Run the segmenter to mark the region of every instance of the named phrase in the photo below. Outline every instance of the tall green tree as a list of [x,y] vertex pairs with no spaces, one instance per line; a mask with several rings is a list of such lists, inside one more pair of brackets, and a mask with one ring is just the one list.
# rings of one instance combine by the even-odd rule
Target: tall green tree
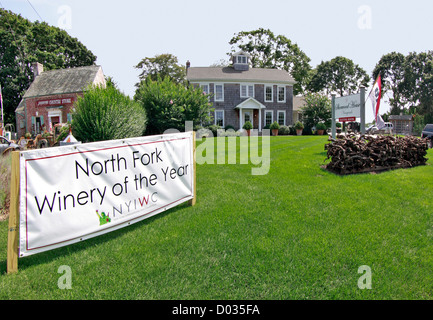
[[[142,70],[138,78],[142,81],[148,78],[154,81],[157,81],[158,77],[164,78],[167,77],[171,80],[177,83],[183,83],[186,79],[186,67],[178,63],[178,58],[171,54],[161,54],[154,57],[147,57],[142,60],[134,67]],[[139,84],[136,85],[138,88]]]
[[308,93],[304,96],[306,104],[302,109],[303,113],[303,122],[307,127],[312,128],[319,123],[324,123],[328,127],[332,126],[331,125],[332,112],[331,107],[331,100],[327,96],[317,93]]
[[15,123],[15,109],[21,100],[23,95],[30,85],[33,80],[33,73],[31,68],[32,62],[39,62],[43,64],[45,70],[85,66],[94,64],[96,60],[96,56],[89,50],[77,39],[70,36],[63,30],[59,28],[51,26],[44,22],[32,22],[10,11],[0,9],[0,83],[2,87],[6,122]]
[[242,50],[251,56],[250,60],[252,68],[272,68],[284,70],[291,74],[296,81],[294,88],[294,94],[302,93],[306,86],[311,69],[310,62],[310,58],[300,49],[298,45],[294,43],[286,37],[282,35],[275,35],[271,30],[260,28],[259,29],[250,31],[241,31],[233,36],[229,43],[232,47],[231,49],[232,53]]
[[160,134],[169,129],[185,130],[185,121],[193,121],[194,125],[207,124],[210,120],[209,112],[213,110],[209,100],[209,95],[204,94],[200,88],[192,86],[188,87],[174,82],[168,77],[162,79],[158,76],[156,82],[149,78],[141,82],[139,87],[136,92],[134,98],[146,111],[148,122],[146,134]]
[[334,93],[341,96],[349,95],[358,92],[360,86],[367,86],[370,79],[366,71],[356,64],[350,59],[338,56],[329,61],[321,62],[315,69],[307,88],[313,92],[323,92],[328,96]]

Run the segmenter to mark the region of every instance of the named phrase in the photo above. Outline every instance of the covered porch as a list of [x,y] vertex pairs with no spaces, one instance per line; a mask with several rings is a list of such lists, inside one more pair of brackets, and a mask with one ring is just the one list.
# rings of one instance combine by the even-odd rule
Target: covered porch
[[261,110],[267,108],[254,98],[250,97],[236,106],[234,109],[239,110],[239,129],[242,130],[245,123],[249,121],[253,124],[253,128],[258,130],[260,133],[262,130],[262,114]]

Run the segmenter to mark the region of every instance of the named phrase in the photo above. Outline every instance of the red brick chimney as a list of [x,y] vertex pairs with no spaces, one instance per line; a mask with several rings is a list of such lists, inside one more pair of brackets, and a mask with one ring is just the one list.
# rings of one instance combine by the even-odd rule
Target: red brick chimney
[[42,64],[38,62],[34,62],[33,64],[32,62],[32,69],[34,74],[34,78],[35,78],[39,75],[44,71],[44,67],[43,64]]

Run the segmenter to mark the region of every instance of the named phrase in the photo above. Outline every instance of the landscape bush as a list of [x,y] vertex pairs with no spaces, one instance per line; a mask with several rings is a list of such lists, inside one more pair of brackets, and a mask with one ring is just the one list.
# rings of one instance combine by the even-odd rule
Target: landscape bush
[[73,134],[78,141],[87,142],[120,139],[141,136],[144,134],[146,127],[146,114],[144,109],[136,102],[111,85],[105,88],[98,86],[89,86],[85,91],[83,97],[79,97],[75,105],[75,108],[72,114],[72,130]]
[[280,135],[290,135],[290,127],[288,126],[280,126],[278,133]]
[[185,131],[185,121],[193,121],[194,125],[202,124],[206,124],[210,122],[210,112],[213,111],[212,106],[209,101],[209,95],[203,93],[200,88],[192,86],[186,87],[182,84],[177,83],[166,77],[162,80],[159,76],[156,82],[149,78],[141,82],[139,87],[136,92],[134,98],[142,107],[146,112],[148,123],[146,131],[147,134],[158,134],[162,133],[168,129],[175,129],[181,131]]

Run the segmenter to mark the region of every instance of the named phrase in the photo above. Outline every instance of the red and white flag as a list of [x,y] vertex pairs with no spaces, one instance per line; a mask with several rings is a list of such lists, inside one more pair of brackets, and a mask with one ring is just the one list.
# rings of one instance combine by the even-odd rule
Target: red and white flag
[[381,95],[381,79],[380,75],[379,75],[375,82],[373,87],[370,93],[369,97],[372,103],[373,113],[373,114],[375,118],[376,127],[380,130],[381,129],[385,126],[385,123],[379,113],[378,113],[380,105]]

